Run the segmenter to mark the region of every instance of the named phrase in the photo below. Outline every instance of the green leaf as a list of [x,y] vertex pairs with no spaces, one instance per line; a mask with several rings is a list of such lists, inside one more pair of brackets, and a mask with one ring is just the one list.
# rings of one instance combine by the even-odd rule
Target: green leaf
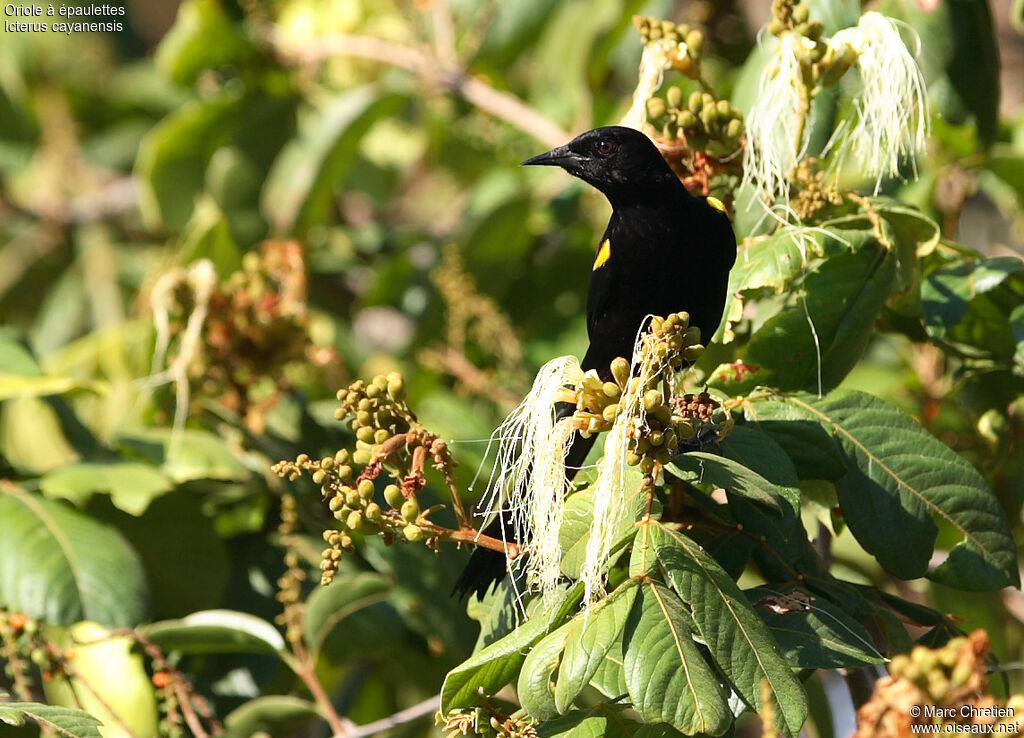
[[[345,641],[355,640],[355,646],[367,644],[365,638],[372,639],[374,632],[387,631],[386,624],[390,616],[393,626],[401,622],[391,607],[378,607],[390,599],[393,587],[389,580],[377,574],[363,572],[352,575],[340,575],[331,585],[318,587],[308,599],[304,624],[304,638],[314,658],[323,651],[331,652],[332,657],[337,657],[340,647],[345,647]],[[372,627],[362,627],[358,620],[363,620]],[[342,624],[348,627],[337,630]]]
[[92,620],[110,628],[134,627],[145,617],[148,600],[148,592],[142,565],[137,555],[116,530],[66,506],[26,492],[11,484],[1,484],[0,489],[0,518],[3,522],[3,534],[0,538],[0,601],[8,608],[55,625],[68,625],[83,620]]
[[303,726],[321,716],[314,703],[295,697],[283,695],[268,695],[250,700],[228,714],[224,721],[225,729],[224,738],[248,738],[259,733],[275,736],[292,735]]
[[820,264],[803,282],[803,289],[794,304],[767,320],[754,334],[742,356],[746,369],[741,373],[734,364],[724,364],[713,372],[709,383],[732,395],[745,393],[759,385],[790,389],[826,390],[837,385],[858,361],[872,334],[874,323],[891,292],[897,261],[866,231],[835,231],[851,244],[855,251],[835,256]]
[[538,608],[530,619],[506,636],[477,652],[447,675],[441,690],[441,712],[446,713],[454,709],[476,706],[477,689],[482,689],[485,694],[492,694],[512,680],[520,670],[528,650],[549,632],[560,625],[577,606],[582,596],[583,588],[581,583],[577,582],[553,597],[552,601],[543,608]]
[[628,687],[625,680],[625,675],[623,666],[624,658],[622,647],[622,641],[621,636],[607,652],[591,679],[590,684],[605,696],[611,699],[616,699],[628,694]]
[[136,462],[117,462],[113,463],[84,463],[65,466],[50,472],[40,479],[40,490],[49,497],[66,499],[81,507],[96,493],[108,493],[114,506],[136,517],[145,512],[151,502],[173,488],[167,478],[151,466]]
[[930,337],[938,343],[951,345],[972,357],[1010,359],[1017,351],[1017,342],[1011,322],[1012,311],[1024,302],[1024,264],[1016,256],[989,259],[959,261],[932,271],[922,284],[921,297],[926,329]]
[[779,295],[787,293],[792,283],[806,271],[814,259],[846,250],[842,242],[821,231],[787,228],[767,238],[747,240],[738,251],[736,264],[730,273],[725,312],[726,321],[716,337],[721,338],[724,332],[726,342],[732,339],[732,326],[742,319],[745,303],[750,295],[766,291]]
[[681,479],[697,483],[714,485],[767,506],[775,510],[781,509],[775,485],[760,475],[731,459],[704,452],[690,452],[674,458],[672,462],[666,466],[667,470]]
[[[561,569],[569,577],[578,578],[585,559],[594,519],[593,488],[586,488],[567,496],[562,525],[559,531],[559,543],[561,550]],[[624,487],[627,491],[625,512],[613,531],[610,562],[614,561],[616,552],[623,550],[636,533],[635,521],[643,515],[645,501],[639,490],[642,476],[638,469],[630,466],[625,473]]]
[[625,713],[628,707],[624,705],[601,704],[586,710],[575,710],[563,716],[543,722],[537,729],[538,738],[679,738],[684,735],[665,723],[654,724],[642,724],[629,719]]
[[[567,712],[576,698],[592,679],[608,653],[619,640],[638,590],[635,582],[629,581],[592,609],[589,614],[579,613],[570,621],[543,639],[526,658],[520,674],[518,691],[524,707],[536,718],[543,719]],[[558,670],[552,692],[551,686],[552,678],[550,665],[552,661]]]
[[120,445],[161,468],[164,473],[177,483],[205,479],[224,481],[245,481],[251,476],[236,454],[221,437],[209,432],[193,429],[186,429],[179,432],[166,428],[151,428],[123,435],[118,438]]
[[793,464],[781,446],[769,435],[755,427],[738,425],[732,428],[721,444],[722,454],[727,458],[758,474],[777,487],[779,492],[792,502],[799,501],[799,479]]
[[868,633],[861,624],[828,600],[794,589],[779,591],[766,587],[759,587],[744,593],[771,632],[787,663],[798,668],[841,668],[884,663],[884,659],[876,650]]
[[231,610],[207,610],[193,613],[179,619],[159,621],[138,628],[147,638],[166,651],[177,651],[187,654],[230,653],[251,653],[280,654],[286,650],[286,645],[279,631],[269,622],[252,614]]
[[104,738],[99,730],[100,721],[88,713],[81,710],[54,706],[33,702],[0,702],[0,722],[13,726],[22,726],[28,718],[43,728],[48,728],[63,738]]
[[758,711],[762,709],[761,684],[766,681],[775,702],[776,727],[787,736],[796,736],[807,715],[806,697],[800,684],[779,652],[777,644],[738,586],[717,562],[686,536],[654,524],[649,533],[659,562],[664,568],[668,582],[691,609],[694,622],[713,658],[741,697]]
[[664,722],[689,735],[700,733],[720,736],[732,723],[732,716],[716,676],[696,647],[683,604],[673,592],[655,583],[643,582],[626,625],[624,639],[624,669],[631,702],[644,719],[653,722]]
[[834,482],[846,473],[842,455],[829,435],[814,418],[791,404],[774,398],[756,400],[746,406],[746,417],[781,446],[795,467],[800,479],[822,479]]
[[899,408],[863,392],[836,392],[820,400],[803,396],[789,396],[785,399],[816,418],[841,444],[848,472],[836,485],[844,517],[855,537],[887,570],[906,580],[925,575],[938,532],[932,517],[941,519],[963,538],[950,550],[948,559],[927,575],[945,585],[970,590],[992,589],[1019,583],[1014,540],[999,502],[975,468],[927,432]]
[[206,169],[211,156],[230,135],[231,123],[239,107],[238,100],[231,98],[216,98],[187,103],[152,128],[140,144],[135,170],[139,183],[140,208],[147,224],[153,228],[167,228],[178,230],[185,226],[192,212],[195,199],[203,191]]
[[28,376],[13,374],[0,373],[0,400],[24,397],[42,397],[63,394],[75,391],[87,391],[99,394],[105,393],[108,389],[107,385],[103,382],[56,376]]
[[336,187],[342,182],[356,161],[358,154],[358,142],[375,121],[395,113],[403,99],[396,95],[383,95],[376,88],[365,86],[347,90],[339,95],[323,109],[314,111],[300,122],[299,136],[284,147],[271,168],[263,189],[261,209],[276,231],[289,234],[323,220],[327,213]]
[[202,71],[232,64],[241,68],[247,66],[254,51],[253,47],[241,34],[225,13],[219,0],[187,0],[179,6],[177,17],[174,24],[161,40],[155,56],[155,62],[162,72],[180,85],[192,85]]

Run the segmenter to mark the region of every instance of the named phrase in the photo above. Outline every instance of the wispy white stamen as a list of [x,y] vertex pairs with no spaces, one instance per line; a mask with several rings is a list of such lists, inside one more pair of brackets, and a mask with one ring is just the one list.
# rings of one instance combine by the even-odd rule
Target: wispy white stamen
[[769,204],[780,198],[787,203],[789,198],[789,184],[787,176],[804,152],[807,144],[807,127],[801,125],[806,113],[801,111],[803,105],[801,71],[795,48],[800,39],[794,33],[785,33],[761,76],[758,97],[748,113],[746,120],[748,147],[744,168],[743,183],[753,188],[758,203]]
[[573,434],[568,420],[556,424],[554,406],[563,388],[577,384],[583,378],[577,357],[565,356],[551,360],[539,370],[531,390],[517,408],[513,410],[494,434],[500,441],[496,465],[484,497],[482,514],[488,516],[502,510],[521,546],[530,548],[526,564],[528,586],[546,593],[552,591],[560,574],[560,550],[558,544],[558,533],[563,517],[566,486],[564,459]]
[[633,95],[631,107],[619,124],[642,131],[647,121],[647,101],[653,97],[662,84],[664,72],[672,67],[673,62],[685,56],[687,48],[685,42],[676,42],[666,39],[662,39],[645,43],[639,67],[638,82]]
[[924,151],[929,125],[929,108],[924,78],[915,58],[920,53],[920,39],[914,34],[916,50],[913,54],[903,42],[896,21],[872,10],[861,17],[856,27],[845,29],[835,34],[829,42],[829,47],[839,54],[848,45],[858,54],[856,63],[861,79],[861,91],[855,101],[856,121],[838,146],[837,166],[841,167],[850,156],[864,172],[875,179],[875,194],[879,189],[883,178],[898,175],[900,162],[908,158],[916,173],[916,155]]

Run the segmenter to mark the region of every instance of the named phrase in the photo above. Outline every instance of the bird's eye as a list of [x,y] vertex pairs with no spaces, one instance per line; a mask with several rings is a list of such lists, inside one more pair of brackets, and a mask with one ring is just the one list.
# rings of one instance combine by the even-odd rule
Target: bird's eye
[[603,156],[607,156],[614,152],[616,148],[615,143],[609,140],[603,139],[596,142],[595,148],[598,154]]

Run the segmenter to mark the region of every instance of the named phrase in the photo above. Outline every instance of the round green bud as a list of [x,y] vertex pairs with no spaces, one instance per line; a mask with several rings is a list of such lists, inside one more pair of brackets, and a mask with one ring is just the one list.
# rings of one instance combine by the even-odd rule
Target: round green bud
[[685,130],[692,130],[698,127],[698,120],[696,116],[688,110],[684,110],[679,113],[677,120],[679,126]]
[[703,94],[699,91],[695,91],[691,93],[687,102],[687,108],[690,113],[694,115],[699,113],[703,106]]
[[618,412],[619,407],[617,403],[612,403],[605,407],[602,413],[603,420],[609,423],[613,423]]
[[387,430],[382,428],[376,430],[373,435],[373,439],[374,443],[379,444],[385,443],[387,441],[391,438],[391,433]]
[[683,357],[688,361],[695,361],[703,355],[705,348],[702,344],[696,344],[695,345],[689,346],[683,351]]
[[400,377],[397,379],[393,379],[388,382],[387,391],[390,397],[397,401],[400,401],[404,399],[406,395],[406,389],[404,380]]
[[621,387],[625,387],[630,377],[631,373],[630,363],[624,357],[616,357],[611,363],[611,370],[616,383]]
[[625,461],[627,465],[631,466],[635,466],[639,464],[641,459],[640,455],[635,452],[627,452],[625,457]]
[[408,524],[403,529],[403,535],[409,542],[418,542],[424,540],[426,537],[426,533],[418,525]]
[[677,86],[670,86],[666,93],[666,101],[669,107],[674,108],[680,108],[683,103],[683,90]]
[[621,395],[621,389],[615,382],[605,382],[602,387],[602,391],[606,397],[613,400],[617,400]]
[[361,506],[362,500],[356,489],[345,487],[344,490],[346,505],[353,508],[357,508]]
[[339,465],[348,464],[350,459],[350,454],[348,450],[343,448],[339,450],[335,455],[335,460]]
[[667,106],[664,99],[657,97],[653,97],[647,100],[647,112],[649,117],[656,120],[662,118],[667,112]]
[[704,43],[704,34],[699,30],[696,29],[692,30],[686,35],[685,40],[689,53],[694,57],[698,57],[701,55]]
[[318,469],[313,472],[311,476],[314,483],[318,485],[322,485],[327,475],[325,471]]
[[372,401],[364,397],[359,402],[357,406],[357,411],[368,411],[372,409],[374,404]]
[[809,17],[809,10],[807,6],[800,4],[793,9],[792,16],[794,23],[804,23],[808,21]]
[[743,123],[739,118],[734,118],[728,122],[726,129],[726,137],[731,141],[737,141],[741,136],[743,132]]
[[346,481],[350,479],[352,475],[352,467],[346,464],[337,467],[336,472],[335,472],[339,479]]
[[362,500],[369,500],[373,498],[375,487],[373,482],[368,479],[364,479],[359,482],[357,489],[357,493]]
[[359,426],[356,432],[356,436],[358,440],[368,444],[373,442],[375,433],[374,428],[368,424]]
[[361,410],[356,413],[355,418],[359,426],[369,426],[372,422],[373,418],[371,412],[368,410]]
[[390,506],[394,508],[400,508],[406,499],[397,485],[391,484],[385,487],[384,492],[385,499]]
[[376,383],[368,385],[366,392],[366,396],[369,398],[374,399],[378,397],[382,394],[382,390]]
[[353,461],[358,465],[364,465],[369,463],[372,457],[370,450],[365,448],[359,448],[353,454]]
[[404,520],[409,523],[412,523],[416,521],[420,514],[420,507],[416,497],[411,497],[404,502],[401,506],[401,515]]
[[348,528],[354,532],[359,532],[363,525],[363,514],[359,511],[352,511],[346,519],[346,524]]
[[662,445],[664,441],[664,435],[662,431],[652,431],[648,437],[650,441],[651,445],[657,447]]
[[644,394],[643,400],[645,409],[649,412],[653,412],[663,404],[664,399],[662,394],[659,390],[651,389]]
[[346,388],[342,388],[337,391],[336,396],[337,401],[344,401],[349,394],[349,390]]
[[365,509],[365,513],[366,519],[373,523],[378,524],[382,523],[383,519],[383,513],[381,508],[376,502],[370,502]]
[[377,390],[383,391],[387,389],[388,382],[388,378],[384,375],[377,375],[373,378],[372,383],[379,389]]
[[296,457],[296,464],[300,465],[304,465],[309,462],[310,458],[308,454],[302,453]]

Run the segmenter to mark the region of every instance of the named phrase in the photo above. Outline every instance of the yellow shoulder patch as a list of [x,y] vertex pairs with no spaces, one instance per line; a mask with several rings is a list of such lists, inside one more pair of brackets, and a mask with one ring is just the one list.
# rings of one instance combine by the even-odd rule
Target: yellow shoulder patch
[[706,199],[707,203],[714,208],[724,213],[728,213],[724,204],[721,200],[717,198],[709,195]]
[[604,265],[608,260],[610,258],[611,252],[610,240],[606,238],[602,243],[597,253],[593,266],[593,270],[595,271]]

